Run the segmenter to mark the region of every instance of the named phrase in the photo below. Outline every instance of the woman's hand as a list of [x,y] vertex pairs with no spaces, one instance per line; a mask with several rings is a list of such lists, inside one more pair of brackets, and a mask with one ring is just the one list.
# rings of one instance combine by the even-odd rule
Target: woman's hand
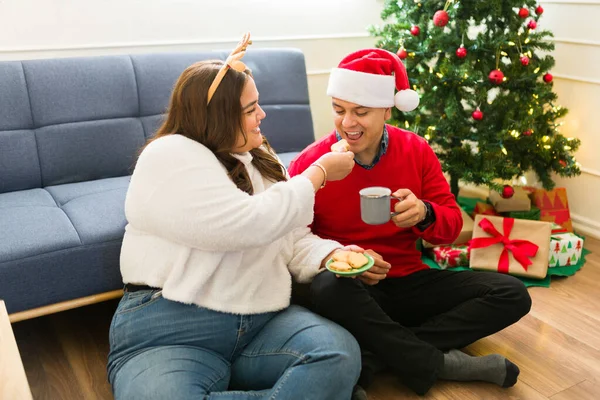
[[384,261],[381,255],[372,250],[367,250],[355,245],[348,245],[341,249],[337,249],[331,252],[322,262],[321,267],[324,268],[326,263],[336,252],[343,251],[351,251],[359,253],[366,253],[373,257],[374,261],[373,267],[359,275],[347,276],[335,275],[339,278],[359,278],[364,284],[373,285],[386,278],[391,266],[388,262]]
[[329,152],[320,157],[317,161],[320,164],[327,170],[327,181],[333,181],[340,180],[346,177],[352,170],[355,164],[354,159],[354,153],[347,151],[343,152]]

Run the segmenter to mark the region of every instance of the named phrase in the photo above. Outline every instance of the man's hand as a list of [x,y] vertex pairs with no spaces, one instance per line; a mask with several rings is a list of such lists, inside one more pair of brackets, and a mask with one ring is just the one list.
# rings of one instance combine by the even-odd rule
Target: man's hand
[[373,257],[374,261],[373,267],[359,275],[347,276],[335,275],[339,278],[357,278],[367,285],[374,285],[386,278],[387,274],[391,267],[389,263],[383,260],[382,256],[372,250],[367,250],[355,245],[349,245],[339,249],[335,250],[325,259],[329,259],[334,253],[342,250],[368,254]]
[[385,279],[391,267],[389,263],[383,260],[382,256],[374,251],[369,249],[363,252],[370,255],[371,255],[375,261],[374,266],[357,277],[365,284],[370,285],[374,285]]
[[392,216],[392,221],[397,227],[404,228],[409,228],[423,221],[426,215],[426,205],[420,200],[408,189],[399,189],[391,195],[395,197],[402,198],[403,200],[397,202],[394,208],[396,215]]

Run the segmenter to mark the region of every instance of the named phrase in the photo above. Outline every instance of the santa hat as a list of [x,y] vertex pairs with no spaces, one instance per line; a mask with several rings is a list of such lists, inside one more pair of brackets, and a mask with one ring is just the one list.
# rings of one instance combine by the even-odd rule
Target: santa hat
[[[327,90],[327,95],[336,98],[368,107],[383,108],[395,106],[400,110],[405,112],[414,110],[419,105],[419,95],[411,89],[405,67],[397,55],[384,49],[365,49],[349,54],[339,63],[338,67],[333,69],[331,73]],[[394,88],[399,91],[394,95]]]

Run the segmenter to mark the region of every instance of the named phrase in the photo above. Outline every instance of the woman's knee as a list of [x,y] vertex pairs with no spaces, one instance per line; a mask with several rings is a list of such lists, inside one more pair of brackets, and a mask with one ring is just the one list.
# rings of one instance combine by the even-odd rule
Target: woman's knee
[[165,346],[143,352],[126,361],[115,373],[112,381],[113,393],[116,400],[141,400],[178,399],[201,398],[210,392],[226,390],[230,377],[230,365],[214,353],[201,349],[185,346]]
[[317,357],[330,360],[331,364],[337,366],[333,370],[328,369],[328,374],[332,374],[332,378],[343,380],[346,379],[355,383],[360,373],[361,365],[361,351],[358,343],[354,336],[341,326],[327,319],[319,317],[320,319],[319,323],[310,330],[310,338],[313,348],[310,352],[312,357]]

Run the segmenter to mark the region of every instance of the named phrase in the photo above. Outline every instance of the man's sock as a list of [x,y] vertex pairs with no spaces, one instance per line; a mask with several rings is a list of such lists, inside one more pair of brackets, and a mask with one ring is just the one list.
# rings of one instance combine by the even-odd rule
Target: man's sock
[[474,357],[454,349],[444,354],[444,364],[438,376],[443,379],[459,381],[482,381],[491,382],[503,387],[511,387],[516,383],[520,371],[518,367],[506,358],[498,354],[494,354],[478,357]]

